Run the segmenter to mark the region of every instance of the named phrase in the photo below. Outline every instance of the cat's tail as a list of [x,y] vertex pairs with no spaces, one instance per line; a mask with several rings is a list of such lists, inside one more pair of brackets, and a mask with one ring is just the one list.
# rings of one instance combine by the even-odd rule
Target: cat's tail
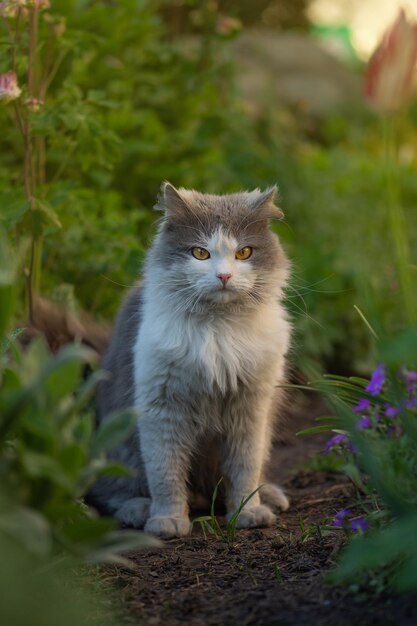
[[23,344],[29,344],[35,337],[43,336],[52,352],[56,352],[64,346],[77,341],[82,343],[95,352],[99,361],[109,345],[112,331],[111,327],[101,322],[97,322],[93,317],[84,312],[77,314],[70,311],[63,306],[49,301],[40,297],[36,297],[33,304],[32,318],[30,322],[24,326],[24,331],[19,338]]

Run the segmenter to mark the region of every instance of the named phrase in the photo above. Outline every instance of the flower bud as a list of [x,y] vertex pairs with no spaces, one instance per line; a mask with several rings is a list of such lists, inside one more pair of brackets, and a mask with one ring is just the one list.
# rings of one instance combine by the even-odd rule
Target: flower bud
[[18,98],[21,93],[21,89],[18,87],[16,73],[11,71],[4,74],[0,74],[0,101],[7,103]]
[[365,78],[365,96],[370,105],[379,112],[388,113],[398,110],[408,101],[412,94],[417,58],[417,24],[409,21],[406,16],[404,10],[401,10],[397,19],[384,35],[380,43],[370,59]]

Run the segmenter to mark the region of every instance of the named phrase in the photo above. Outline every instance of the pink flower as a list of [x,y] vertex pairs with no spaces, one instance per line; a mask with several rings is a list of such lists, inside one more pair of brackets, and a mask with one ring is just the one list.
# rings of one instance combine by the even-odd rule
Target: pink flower
[[417,23],[409,22],[403,9],[401,10],[397,19],[384,35],[381,41],[369,62],[365,78],[365,95],[370,105],[380,112],[393,112],[399,109],[410,98],[413,88],[414,75],[417,59]]
[[0,3],[0,16],[7,18],[15,18],[17,15],[19,10],[24,9],[27,5],[27,0],[7,0]]
[[18,87],[16,73],[11,71],[4,74],[0,74],[0,101],[7,103],[18,98],[21,93],[21,89]]
[[[6,0],[0,3],[0,16],[8,18],[14,18],[17,16],[18,12],[26,9],[35,8],[39,10],[50,8],[50,4],[49,0]],[[25,10],[23,14],[28,14]]]

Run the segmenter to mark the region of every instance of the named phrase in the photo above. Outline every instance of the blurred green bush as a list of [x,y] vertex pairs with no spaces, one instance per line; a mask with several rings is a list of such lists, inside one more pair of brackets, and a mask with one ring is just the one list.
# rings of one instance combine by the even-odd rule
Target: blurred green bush
[[[44,237],[42,252],[42,292],[65,300],[73,307],[82,306],[99,317],[113,317],[126,287],[134,283],[154,229],[155,216],[151,209],[163,180],[211,192],[224,192],[279,183],[286,220],[277,228],[293,260],[294,274],[287,299],[297,328],[295,358],[304,370],[312,364],[340,372],[352,367],[365,372],[370,366],[368,334],[352,305],[356,304],[371,316],[371,307],[385,328],[401,325],[402,310],[396,295],[398,286],[387,219],[384,186],[385,159],[378,121],[368,113],[356,112],[347,117],[301,120],[291,113],[278,110],[273,102],[266,103],[262,116],[250,117],[234,86],[234,72],[228,49],[228,38],[220,32],[207,4],[201,5],[200,36],[192,40],[173,37],[168,24],[162,20],[167,3],[133,0],[120,3],[56,0],[51,13],[41,14],[40,27],[41,40],[46,42],[52,25],[57,30],[62,15],[67,27],[38,52],[46,63],[48,53],[57,64],[44,106],[32,116],[34,135],[46,137],[45,180],[36,209],[30,208],[21,189],[22,141],[12,124],[13,110],[10,105],[0,108],[0,122],[5,130],[0,139],[0,220],[15,242],[33,228],[35,216]],[[415,173],[417,139],[412,117],[402,121],[399,147],[402,200],[415,248],[417,185]],[[17,71],[23,79],[27,61],[19,56]],[[0,62],[0,72],[8,69],[6,56]]]
[[[0,567],[0,623],[12,626],[30,623],[45,626],[59,622],[65,624],[90,624],[94,603],[99,600],[81,590],[78,579],[81,564],[105,562],[126,563],[120,552],[156,543],[152,538],[138,532],[116,530],[116,520],[99,517],[81,500],[95,479],[102,474],[124,474],[130,471],[107,460],[105,453],[108,448],[124,438],[134,427],[138,416],[132,411],[115,414],[98,429],[94,429],[94,410],[88,406],[97,381],[103,376],[100,372],[93,373],[86,382],[80,384],[82,368],[92,360],[89,352],[80,346],[72,345],[55,356],[49,354],[42,340],[33,341],[24,351],[16,340],[22,329],[10,333],[16,290],[16,268],[4,239],[0,238],[0,549],[2,556]],[[79,596],[80,606],[73,599]]]

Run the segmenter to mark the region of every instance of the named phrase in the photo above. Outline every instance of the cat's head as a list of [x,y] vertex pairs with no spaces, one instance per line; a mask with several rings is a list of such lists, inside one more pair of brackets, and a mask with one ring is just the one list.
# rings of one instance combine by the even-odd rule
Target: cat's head
[[272,296],[279,295],[286,281],[288,270],[288,261],[276,235],[270,229],[270,219],[282,219],[284,213],[275,205],[276,187],[272,187],[263,192],[259,190],[222,195],[205,194],[183,188],[177,189],[169,183],[164,183],[155,209],[165,211],[159,233],[152,250],[148,273],[158,266],[158,279],[174,292],[182,295],[185,308],[196,310],[208,305],[214,306],[232,303],[254,305]]

